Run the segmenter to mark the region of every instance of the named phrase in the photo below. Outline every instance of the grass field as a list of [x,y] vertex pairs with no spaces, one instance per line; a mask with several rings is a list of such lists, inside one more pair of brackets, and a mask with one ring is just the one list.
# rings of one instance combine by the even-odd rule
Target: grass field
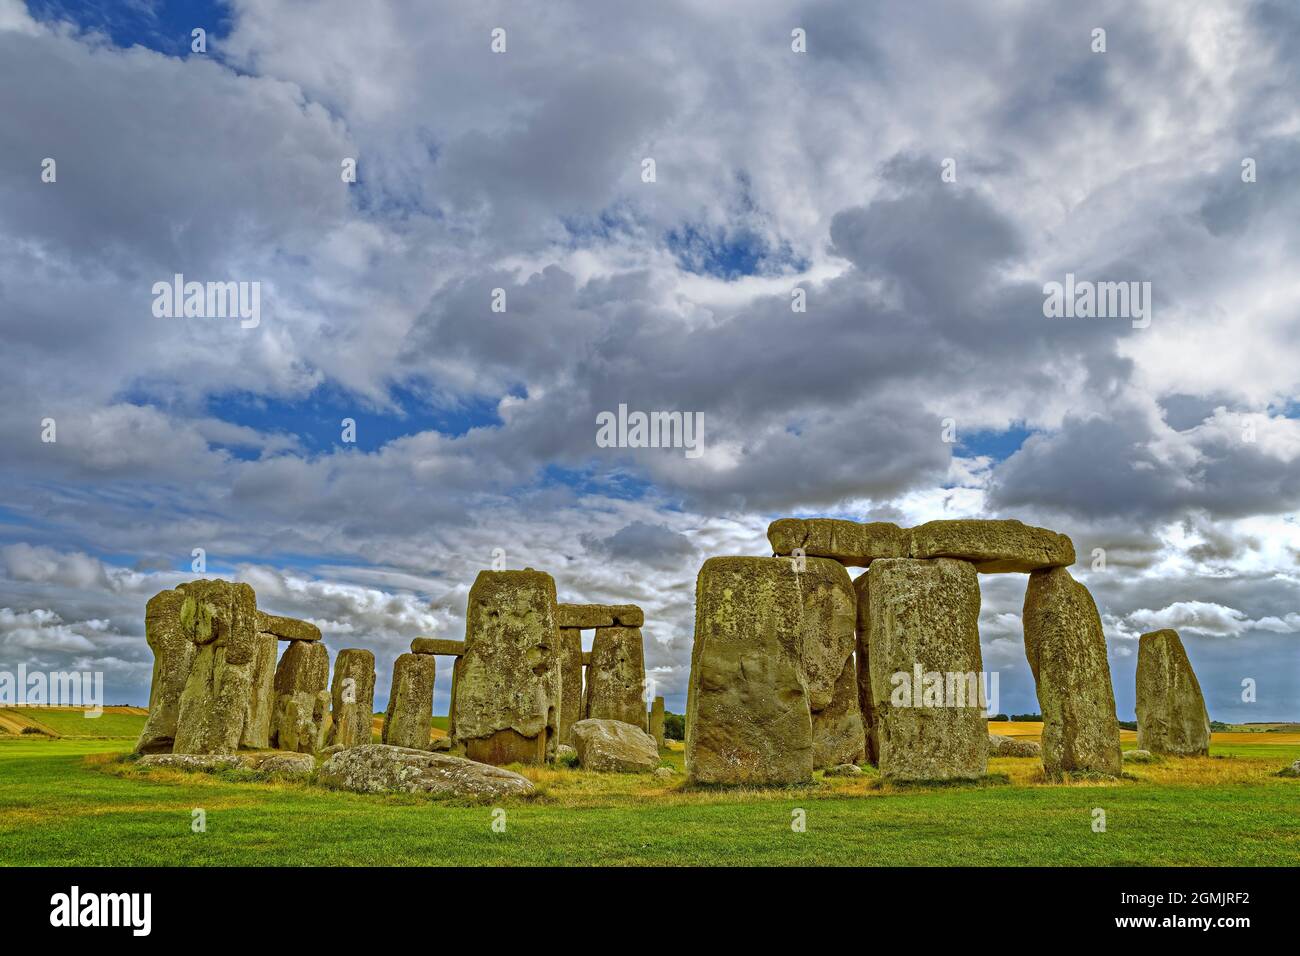
[[[1300,734],[1215,734],[1212,756],[1132,766],[1126,779],[1104,783],[1046,784],[1035,759],[990,760],[990,781],[977,785],[900,788],[874,777],[820,780],[808,787],[784,790],[688,790],[681,776],[663,783],[647,776],[589,774],[567,769],[526,768],[540,790],[535,798],[504,800],[506,832],[491,829],[493,806],[406,796],[375,797],[325,791],[305,783],[268,783],[168,771],[143,772],[119,761],[133,741],[0,737],[0,863],[114,865],[420,865],[650,865],[695,864],[750,865],[1297,865],[1300,861],[1300,781],[1272,775],[1300,755]],[[192,810],[206,812],[207,832],[191,832]],[[796,808],[806,812],[806,832],[793,832],[790,821]],[[1106,832],[1093,832],[1094,808],[1106,813]],[[680,743],[664,759],[680,769]],[[1024,735],[1037,725],[1017,724]]]

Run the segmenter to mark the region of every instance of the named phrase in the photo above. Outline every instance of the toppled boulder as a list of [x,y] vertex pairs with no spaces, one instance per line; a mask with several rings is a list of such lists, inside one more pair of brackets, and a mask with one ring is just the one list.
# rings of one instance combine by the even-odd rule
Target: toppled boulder
[[1049,778],[1057,779],[1066,773],[1097,773],[1115,776],[1121,772],[1120,739],[1104,635],[1097,607],[1087,588],[1073,579],[1068,570],[1059,567],[1031,572],[1022,613],[1026,654],[1037,686],[1037,694],[1044,723],[1041,737],[1044,769]]
[[196,772],[213,772],[237,768],[257,771],[269,775],[294,779],[304,779],[314,773],[315,761],[310,754],[273,752],[214,755],[174,754],[156,754],[143,756],[136,762],[136,766],[146,768],[165,768]]
[[1139,747],[1154,753],[1183,756],[1209,754],[1210,723],[1201,689],[1178,633],[1171,629],[1163,629],[1141,635],[1139,643],[1136,683],[1137,738]]
[[596,628],[586,679],[585,718],[623,721],[645,731],[647,724],[643,639],[640,629],[635,627],[611,626]]
[[219,770],[236,768],[242,766],[241,756],[236,754],[190,754],[170,753],[168,754],[151,754],[143,756],[134,764],[138,767],[149,768],[163,768],[197,772],[211,772]]
[[145,619],[146,639],[154,657],[148,717],[135,749],[137,753],[170,753],[173,747],[182,696],[197,648],[192,635],[181,622],[180,612],[186,593],[179,588],[160,592],[147,602]]
[[619,720],[587,718],[574,724],[575,747],[579,763],[586,770],[604,772],[641,773],[652,772],[659,764],[659,751],[654,739],[641,728]]
[[853,777],[862,776],[864,772],[861,767],[853,763],[844,763],[831,766],[826,768],[823,773],[824,777]]
[[346,748],[370,743],[372,738],[372,716],[374,709],[374,690],[376,678],[374,653],[363,649],[342,649],[336,658],[331,695],[331,722],[326,743]]
[[323,638],[320,629],[309,622],[293,618],[269,614],[258,610],[257,615],[257,627],[259,631],[273,634],[279,639],[293,641],[319,641]]
[[241,754],[240,758],[243,765],[265,774],[292,779],[305,779],[315,771],[315,760],[312,754],[279,752],[281,753],[251,754]]
[[464,653],[466,643],[462,640],[435,638],[414,638],[411,643],[410,648],[412,653],[459,657]]
[[888,522],[863,523],[838,519],[814,518],[783,518],[772,522],[768,528],[767,535],[775,556],[790,556],[800,549],[805,557],[829,558],[849,566],[867,566],[876,558],[909,557],[909,543],[907,530]]
[[447,754],[380,744],[368,744],[334,753],[321,767],[317,779],[323,786],[363,793],[426,793],[438,796],[492,798],[529,795],[535,791],[534,784],[524,776],[501,768]]
[[1300,778],[1300,760],[1296,760],[1290,765],[1277,772],[1276,776],[1287,778]]
[[676,771],[669,767],[662,766],[655,769],[652,774],[655,779],[664,782],[671,781],[676,775]]
[[557,626],[563,628],[591,629],[603,627],[620,626],[638,628],[644,626],[644,612],[636,605],[557,604],[556,613]]
[[801,656],[802,599],[800,578],[787,558],[716,557],[705,560],[697,578],[695,628],[687,711],[686,768],[692,782],[708,784],[778,785],[807,783],[811,778],[813,758],[812,719]]
[[436,658],[431,655],[409,653],[398,656],[395,662],[387,710],[381,737],[383,743],[403,748],[425,750],[430,746],[434,686],[436,674]]
[[1076,561],[1073,543],[1067,536],[1045,529],[1026,525],[1017,520],[956,519],[931,521],[910,530],[909,550],[912,558],[954,558],[972,562],[980,573],[1031,572],[1045,568],[1069,566]]
[[227,754],[236,752],[243,736],[255,682],[258,635],[254,590],[248,585],[216,579],[182,583],[177,590],[183,593],[178,618],[180,628],[194,642],[196,649],[179,703],[173,751],[179,754]]
[[1129,763],[1146,764],[1159,762],[1159,758],[1149,750],[1143,749],[1135,749],[1122,752],[1122,762]]
[[989,757],[998,757],[1038,758],[1042,753],[1041,745],[1037,742],[995,734],[989,734]]
[[330,704],[328,651],[322,642],[290,641],[276,669],[274,680],[274,701],[270,733],[271,744],[279,749],[311,754],[323,745]]

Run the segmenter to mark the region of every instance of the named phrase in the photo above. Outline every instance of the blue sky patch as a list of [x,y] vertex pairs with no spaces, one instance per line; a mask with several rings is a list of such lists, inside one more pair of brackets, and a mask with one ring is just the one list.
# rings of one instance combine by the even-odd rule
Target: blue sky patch
[[128,3],[117,0],[28,0],[28,10],[32,17],[42,22],[71,21],[82,29],[104,33],[117,46],[125,48],[137,45],[171,56],[191,57],[192,30],[199,27],[206,31],[209,55],[213,53],[212,42],[229,35],[232,19],[228,3],[209,0],[162,0]]

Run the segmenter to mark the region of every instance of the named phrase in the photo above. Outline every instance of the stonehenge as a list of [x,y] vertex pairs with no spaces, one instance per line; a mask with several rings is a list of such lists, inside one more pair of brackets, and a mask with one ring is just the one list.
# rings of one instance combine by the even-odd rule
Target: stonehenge
[[269,743],[277,749],[312,754],[323,745],[331,698],[328,690],[329,676],[329,658],[325,646],[321,642],[292,640],[281,657],[274,676],[274,695]]
[[657,695],[653,700],[649,716],[649,733],[656,741],[658,747],[663,748],[665,744],[665,698]]
[[640,628],[616,625],[598,627],[595,632],[587,674],[584,713],[585,719],[604,719],[620,721],[637,727],[643,731],[647,729],[643,643]]
[[1210,722],[1200,687],[1177,631],[1169,628],[1140,635],[1136,679],[1136,699],[1138,747],[1154,754],[1182,756],[1209,754]]
[[331,721],[326,743],[331,746],[336,745],[346,748],[371,743],[372,735],[371,723],[374,706],[374,690],[376,678],[374,653],[363,649],[343,649],[337,655],[331,691]]
[[395,660],[389,698],[381,738],[384,744],[410,749],[429,750],[431,743],[433,697],[436,672],[436,658],[427,654],[404,653]]

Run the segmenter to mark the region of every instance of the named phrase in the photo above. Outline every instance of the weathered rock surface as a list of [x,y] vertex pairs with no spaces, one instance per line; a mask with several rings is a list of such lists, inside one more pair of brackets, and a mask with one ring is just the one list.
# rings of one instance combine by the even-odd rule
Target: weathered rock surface
[[585,712],[587,718],[621,721],[646,730],[645,677],[642,634],[638,627],[611,626],[596,628],[591,653],[591,662],[587,670]]
[[1170,628],[1144,634],[1140,637],[1136,677],[1137,746],[1157,754],[1180,755],[1208,755],[1210,740],[1210,722],[1199,684],[1178,633]]
[[414,638],[411,643],[410,648],[412,653],[460,657],[464,652],[466,643],[462,640],[435,638]]
[[863,775],[863,770],[857,765],[853,763],[844,763],[827,767],[824,771],[823,776],[832,778],[837,777],[855,777]]
[[1300,760],[1293,761],[1293,763],[1279,771],[1276,775],[1280,777],[1291,778],[1300,778]]
[[1012,757],[1035,758],[1040,757],[1042,753],[1041,745],[1037,742],[995,734],[989,734],[989,757]]
[[197,772],[209,772],[243,766],[241,756],[237,754],[156,754],[143,755],[136,763],[136,767],[151,768],[163,768]]
[[587,770],[603,772],[647,773],[659,766],[659,751],[654,739],[641,728],[619,720],[587,718],[574,724],[575,747],[580,765]]
[[869,571],[864,571],[853,580],[856,597],[855,662],[859,707],[864,729],[865,742],[864,753],[865,760],[873,764],[878,764],[879,748],[871,690],[871,676],[869,663],[870,625],[869,586]]
[[218,579],[205,579],[182,584],[178,589],[184,594],[179,613],[180,626],[197,646],[180,700],[173,751],[182,754],[225,754],[237,751],[248,716],[255,678],[258,636],[254,590],[246,584],[237,584]]
[[561,685],[555,583],[549,574],[529,569],[522,571],[482,571],[470,591],[466,617],[466,648],[457,677],[455,708],[456,739],[464,743],[468,758],[498,765],[514,762],[542,764],[557,744]]
[[310,622],[288,617],[272,615],[258,610],[257,615],[257,627],[259,631],[273,634],[279,639],[297,641],[319,641],[323,638],[318,627]]
[[330,704],[328,651],[321,642],[290,641],[280,660],[274,678],[274,702],[270,733],[271,745],[279,749],[311,754],[325,744],[324,736]]
[[240,744],[243,749],[257,750],[270,748],[270,734],[274,710],[274,681],[279,651],[279,639],[271,632],[258,632],[257,636],[250,696]]
[[865,734],[858,697],[853,659],[857,613],[857,602],[853,584],[844,566],[835,560],[808,557],[799,576],[802,591],[801,634],[802,662],[812,717],[814,740],[814,768],[855,762],[864,758]]
[[161,591],[150,599],[146,606],[146,639],[154,655],[154,661],[147,721],[135,748],[138,753],[169,753],[173,747],[181,699],[197,648],[192,635],[181,622],[180,611],[185,598],[183,589]]
[[436,658],[431,655],[409,653],[399,655],[395,662],[389,700],[381,737],[385,744],[408,749],[429,750],[431,737],[433,697],[436,672]]
[[270,753],[268,754],[240,754],[240,760],[243,765],[265,774],[294,779],[302,779],[310,776],[315,771],[315,758],[309,753]]
[[807,519],[785,518],[773,521],[766,532],[774,554],[782,556],[792,555],[800,548],[806,557],[829,558],[850,566],[866,566],[878,558],[909,556],[909,541],[906,530],[893,523],[885,522],[864,523],[838,519],[812,518]]
[[558,723],[560,744],[572,745],[572,726],[585,716],[585,703],[583,658],[581,631],[575,628],[560,628],[559,636],[560,701]]
[[1041,738],[1044,770],[1051,779],[1066,773],[1098,773],[1116,775],[1121,771],[1120,737],[1104,635],[1095,602],[1085,586],[1074,580],[1065,567],[1032,572],[1029,579],[1022,615],[1026,654],[1037,685],[1037,694],[1044,722]]
[[374,709],[374,692],[376,677],[374,653],[363,649],[342,649],[336,658],[331,693],[331,722],[326,743],[346,748],[370,743],[372,738],[372,716]]
[[563,628],[591,629],[610,626],[639,627],[644,626],[644,612],[638,605],[558,604],[557,609],[557,626]]
[[865,759],[866,736],[859,706],[855,664],[852,655],[846,659],[832,699],[826,707],[812,712],[814,744],[813,762],[815,768],[823,768],[839,764],[855,764]]
[[813,751],[812,717],[801,659],[802,593],[799,578],[786,558],[718,557],[707,559],[697,577],[695,629],[687,713],[686,767],[691,780],[696,783],[770,785],[807,783],[811,778]]
[[1143,749],[1132,749],[1134,750],[1124,751],[1122,755],[1122,761],[1125,763],[1132,763],[1143,764],[1159,762],[1159,758],[1150,751]]
[[982,676],[982,661],[977,624],[981,598],[975,570],[969,562],[943,558],[935,560],[882,559],[871,565],[869,596],[869,660],[874,718],[878,733],[880,774],[888,780],[928,780],[977,779],[987,773],[988,731],[977,691]]
[[956,519],[932,521],[911,529],[909,549],[912,558],[955,558],[972,562],[980,573],[1029,572],[1045,568],[1072,565],[1076,559],[1073,544],[1067,536],[1045,529],[1026,525],[1017,520]]
[[676,772],[671,768],[662,766],[655,769],[652,773],[654,778],[662,782],[669,782],[676,776]]
[[655,739],[658,747],[662,748],[665,743],[665,701],[663,697],[657,695],[653,700],[650,711],[648,732]]
[[364,793],[426,793],[439,796],[494,798],[529,795],[535,791],[533,783],[522,775],[497,767],[442,753],[378,744],[369,744],[340,751],[332,756],[321,766],[317,780],[324,786]]
[[211,772],[237,768],[255,770],[265,774],[298,779],[306,778],[314,772],[315,762],[311,755],[298,753],[263,752],[253,753],[196,755],[192,754],[155,754],[143,756],[137,762],[137,766],[147,768],[165,768],[196,772]]

